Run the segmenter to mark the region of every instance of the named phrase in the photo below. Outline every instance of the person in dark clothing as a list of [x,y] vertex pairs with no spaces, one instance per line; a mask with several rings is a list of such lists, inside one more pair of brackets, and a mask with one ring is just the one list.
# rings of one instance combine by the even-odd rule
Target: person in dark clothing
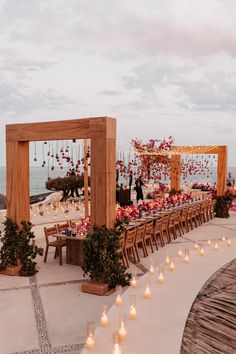
[[137,204],[139,200],[143,200],[144,198],[143,199],[143,194],[142,187],[144,184],[142,180],[142,178],[140,175],[137,180],[136,179],[135,184],[136,196]]
[[130,170],[129,179],[129,188],[131,189],[132,184],[133,180],[133,172],[134,171]]

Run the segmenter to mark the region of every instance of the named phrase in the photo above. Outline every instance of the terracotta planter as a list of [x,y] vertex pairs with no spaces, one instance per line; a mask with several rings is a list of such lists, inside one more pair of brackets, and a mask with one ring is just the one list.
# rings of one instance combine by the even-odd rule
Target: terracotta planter
[[1,274],[12,276],[19,276],[19,274],[22,268],[22,264],[20,260],[17,260],[17,264],[16,266],[12,266],[8,267],[4,270],[0,271],[0,275]]
[[104,283],[102,283],[90,280],[90,281],[83,282],[81,285],[81,290],[82,292],[86,292],[92,294],[102,296],[107,294],[108,292],[108,284]]

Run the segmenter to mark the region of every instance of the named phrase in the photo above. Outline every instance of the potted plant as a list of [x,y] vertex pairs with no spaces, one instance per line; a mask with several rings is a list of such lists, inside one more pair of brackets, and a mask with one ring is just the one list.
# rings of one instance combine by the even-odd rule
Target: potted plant
[[21,228],[15,223],[10,219],[7,218],[4,224],[5,227],[3,233],[1,236],[2,247],[0,251],[0,273],[8,275],[12,275],[31,276],[37,273],[37,264],[34,260],[37,255],[43,255],[43,249],[35,245],[35,234],[31,231],[32,227],[32,223],[23,221],[21,224]]
[[228,191],[222,196],[216,196],[215,198],[216,202],[215,207],[215,211],[216,217],[223,218],[227,218],[230,216],[229,213],[229,208],[231,207],[233,199],[233,194],[229,191]]
[[87,235],[87,236],[83,243],[84,253],[85,259],[82,268],[84,272],[84,276],[88,275],[92,281],[82,283],[82,291],[88,292],[99,295],[104,295],[108,290],[113,288],[118,284],[124,286],[128,285],[131,278],[131,274],[127,273],[126,268],[121,262],[121,255],[118,251],[120,247],[119,239],[122,229],[109,229],[104,226],[100,227],[94,227],[94,232]]

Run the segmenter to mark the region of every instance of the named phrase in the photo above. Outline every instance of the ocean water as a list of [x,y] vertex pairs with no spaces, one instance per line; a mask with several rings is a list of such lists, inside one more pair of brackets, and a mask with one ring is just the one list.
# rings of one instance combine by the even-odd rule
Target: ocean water
[[[30,195],[35,195],[48,192],[48,190],[44,187],[49,175],[52,178],[60,177],[64,177],[66,173],[66,170],[62,170],[55,168],[55,171],[50,171],[46,168],[38,167],[30,167]],[[195,181],[205,181],[213,183],[217,182],[216,181],[216,168],[212,168],[212,174],[209,178],[205,176],[200,175],[188,176],[186,181],[181,180],[181,184],[186,184],[188,185]],[[6,195],[6,171],[5,167],[0,167],[0,193]],[[236,166],[228,169],[236,178]],[[119,182],[121,183],[128,184],[128,180],[123,179],[125,178],[120,178]],[[162,182],[169,184],[169,181],[167,180]]]

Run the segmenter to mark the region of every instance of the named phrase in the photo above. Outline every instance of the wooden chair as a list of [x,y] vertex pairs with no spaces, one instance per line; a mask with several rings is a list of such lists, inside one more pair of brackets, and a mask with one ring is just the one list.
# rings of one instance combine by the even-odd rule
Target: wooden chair
[[164,215],[161,219],[161,234],[164,240],[164,236],[166,236],[167,243],[170,243],[171,241],[170,235],[169,232],[169,224],[170,214],[166,215]]
[[121,234],[119,239],[120,247],[118,250],[118,254],[119,252],[122,256],[122,262],[125,267],[129,267],[128,257],[127,256],[125,250],[126,236],[126,232],[125,232]]
[[189,232],[188,224],[187,220],[188,212],[188,208],[184,208],[182,211],[180,218],[180,225],[182,236],[186,231],[186,233]]
[[135,247],[135,242],[137,230],[137,227],[133,227],[135,228],[129,229],[126,232],[126,238],[124,250],[125,255],[128,267],[129,267],[129,264],[128,253],[131,252],[134,259],[135,264],[139,259],[137,260],[136,252]]
[[147,246],[148,245],[150,245],[150,247],[153,254],[154,252],[152,241],[153,222],[154,221],[150,221],[146,223],[146,225],[144,237],[146,249],[147,255],[148,257]]
[[[55,251],[54,258],[56,258],[58,254],[59,256],[59,264],[62,265],[62,247],[66,246],[66,242],[63,240],[57,239],[56,237],[52,237],[52,235],[54,235],[58,233],[58,230],[56,225],[53,227],[48,228],[44,227],[44,230],[46,242],[46,248],[45,252],[44,261],[46,264],[49,247],[54,247],[55,249]],[[52,240],[51,242],[50,240],[50,235]]]
[[57,224],[57,229],[58,233],[62,233],[60,232],[67,230],[65,229],[69,229],[67,228],[71,226],[70,225],[69,222],[66,222],[62,224]]
[[186,219],[188,227],[189,230],[193,230],[193,224],[192,220],[193,222],[192,215],[193,207],[189,207],[188,210],[187,218]]
[[155,218],[153,229],[152,237],[154,242],[156,246],[157,251],[158,249],[158,240],[160,240],[161,247],[164,247],[165,245],[165,243],[163,235],[161,228],[161,218],[157,218],[156,220]]
[[171,235],[173,235],[173,239],[176,239],[177,238],[175,226],[174,219],[175,221],[175,213],[171,213],[173,214],[170,214],[168,226],[168,228],[170,239],[171,241]]
[[212,199],[210,202],[209,211],[210,219],[213,219],[215,216],[215,207],[216,201]]
[[137,256],[138,261],[140,261],[140,258],[138,252],[138,246],[142,246],[140,247],[142,248],[144,257],[146,257],[148,255],[146,247],[145,238],[145,232],[146,224],[144,223],[145,224],[141,224],[138,226],[135,241],[135,249]]
[[207,202],[203,201],[200,206],[200,222],[202,225],[205,221],[206,223],[206,216],[205,212],[206,210],[206,206],[205,208],[206,203]]

